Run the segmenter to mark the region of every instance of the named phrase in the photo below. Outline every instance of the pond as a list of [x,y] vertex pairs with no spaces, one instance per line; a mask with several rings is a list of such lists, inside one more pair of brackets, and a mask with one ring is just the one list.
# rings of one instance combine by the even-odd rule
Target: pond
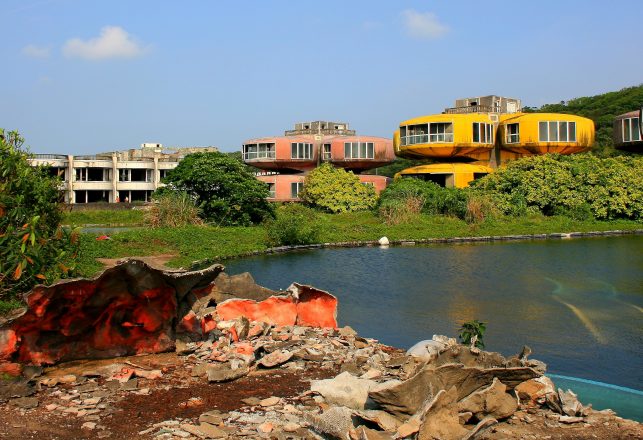
[[475,319],[487,322],[486,349],[509,355],[518,353],[524,344],[532,348],[534,358],[547,362],[550,373],[587,380],[584,384],[606,383],[616,385],[619,392],[631,393],[620,398],[633,398],[641,416],[643,410],[643,371],[643,236],[634,236],[499,243],[393,247],[389,248],[347,248],[314,250],[247,258],[226,262],[228,273],[250,272],[258,283],[273,289],[284,289],[294,281],[327,290],[339,298],[339,324],[352,326],[363,336],[375,338],[386,344],[406,348],[435,334],[455,336],[461,323]]

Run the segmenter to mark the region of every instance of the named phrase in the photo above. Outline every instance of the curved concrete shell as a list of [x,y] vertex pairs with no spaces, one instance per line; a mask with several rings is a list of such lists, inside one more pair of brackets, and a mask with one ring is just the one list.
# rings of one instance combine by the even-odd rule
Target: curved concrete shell
[[643,126],[640,121],[643,121],[643,109],[622,114],[616,117],[614,123],[613,136],[614,146],[618,149],[640,153],[643,152]]
[[516,114],[501,115],[498,130],[498,139],[502,149],[515,153],[528,155],[553,153],[566,154],[573,154],[588,151],[594,142],[594,123],[590,119],[574,115],[550,113],[520,113]]
[[409,158],[462,159],[479,160],[482,153],[488,157],[494,146],[495,140],[494,122],[490,114],[482,113],[470,113],[468,114],[442,114],[422,116],[402,122],[399,126],[399,131],[394,138],[394,149],[397,156]]
[[412,177],[434,182],[442,186],[462,188],[467,186],[472,181],[493,172],[493,169],[483,165],[459,163],[441,163],[437,164],[422,165],[406,169],[396,174],[395,178],[402,177]]

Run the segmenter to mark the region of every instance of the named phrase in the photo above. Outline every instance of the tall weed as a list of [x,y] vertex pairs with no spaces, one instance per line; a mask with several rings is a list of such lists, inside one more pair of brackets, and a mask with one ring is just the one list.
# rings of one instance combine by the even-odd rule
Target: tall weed
[[149,207],[144,216],[145,223],[153,228],[162,227],[175,227],[189,225],[202,225],[203,222],[199,216],[200,212],[199,208],[195,206],[194,200],[186,192],[179,192],[169,191],[162,193],[154,198],[154,203]]

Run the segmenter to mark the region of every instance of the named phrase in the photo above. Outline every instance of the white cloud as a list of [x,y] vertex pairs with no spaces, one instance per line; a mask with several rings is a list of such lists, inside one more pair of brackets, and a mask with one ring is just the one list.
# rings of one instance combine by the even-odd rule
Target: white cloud
[[146,50],[127,33],[123,28],[115,26],[107,26],[102,28],[99,37],[84,41],[78,38],[68,40],[63,47],[63,54],[67,57],[76,57],[91,60],[99,60],[113,58],[134,58],[142,55]]
[[22,50],[22,54],[29,57],[36,58],[48,58],[50,55],[50,47],[41,47],[31,44],[26,46]]
[[427,39],[436,39],[447,33],[450,29],[445,25],[440,23],[436,15],[431,12],[422,13],[411,9],[406,9],[401,14],[404,22],[404,26],[408,35],[414,38]]

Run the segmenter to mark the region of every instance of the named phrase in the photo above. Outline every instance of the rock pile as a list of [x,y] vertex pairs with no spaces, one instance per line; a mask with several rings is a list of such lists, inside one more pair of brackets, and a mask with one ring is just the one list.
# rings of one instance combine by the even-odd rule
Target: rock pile
[[[327,292],[294,283],[286,292],[274,292],[256,285],[249,275],[234,277],[220,275],[214,284],[204,286],[195,276],[180,282],[173,281],[172,306],[173,323],[153,329],[143,317],[150,314],[117,316],[117,307],[110,308],[113,322],[128,336],[140,323],[158,339],[160,328],[171,339],[173,351],[152,362],[145,357],[120,358],[94,363],[75,363],[48,368],[5,362],[5,371],[20,377],[0,384],[0,414],[31,420],[39,419],[41,426],[65,423],[65,430],[53,438],[256,439],[343,439],[347,440],[543,438],[543,433],[572,429],[607,428],[611,422],[636,437],[643,434],[642,426],[581,405],[573,392],[556,389],[552,381],[545,376],[545,364],[528,358],[529,348],[510,358],[457,344],[455,340],[440,335],[421,342],[405,352],[362,337],[349,327],[337,328],[336,315],[337,299]],[[40,359],[32,349],[40,343],[16,332],[17,345],[30,347],[29,360]],[[46,345],[47,353],[63,358],[69,353],[59,346]],[[11,427],[4,427],[0,416],[0,436],[18,437]],[[38,310],[57,310],[56,319],[62,319],[59,306],[50,303]],[[82,308],[88,307],[89,297],[82,296]],[[139,297],[135,289],[131,290],[124,296]],[[154,310],[162,310],[161,303],[152,301]],[[65,341],[64,334],[55,334],[55,341]],[[153,277],[142,283],[158,285]],[[166,295],[170,281],[161,283]],[[133,310],[139,310],[141,301],[135,300]],[[21,316],[37,316],[32,309]],[[76,333],[69,341],[81,340]]]

